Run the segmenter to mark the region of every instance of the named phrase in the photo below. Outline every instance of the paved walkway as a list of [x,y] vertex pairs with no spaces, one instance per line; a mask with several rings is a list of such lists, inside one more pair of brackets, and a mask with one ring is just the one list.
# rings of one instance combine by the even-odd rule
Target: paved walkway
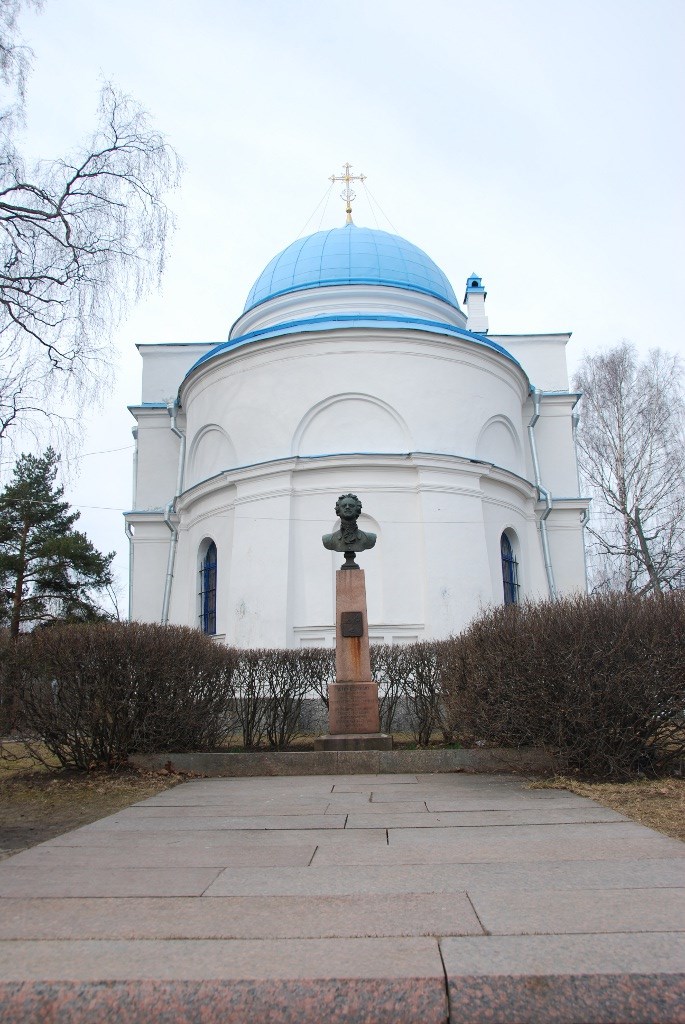
[[0,864],[0,1021],[4,1024],[95,1024],[125,1020],[129,1024],[292,1024],[482,1022],[651,1022],[669,1024],[685,1020],[685,844],[650,831],[584,798],[557,790],[529,790],[515,777],[453,774],[219,779],[193,781],[17,855]]

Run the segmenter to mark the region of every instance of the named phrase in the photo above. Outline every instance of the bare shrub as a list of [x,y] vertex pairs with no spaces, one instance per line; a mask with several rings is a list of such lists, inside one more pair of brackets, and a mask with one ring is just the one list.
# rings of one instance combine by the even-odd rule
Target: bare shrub
[[397,668],[405,702],[409,713],[413,738],[420,747],[428,746],[434,731],[442,727],[444,718],[443,711],[443,651],[444,643],[437,641],[421,641],[398,648]]
[[57,625],[20,637],[15,646],[12,697],[19,709],[15,723],[21,729],[27,749],[39,760],[45,747],[61,766],[86,770],[94,768],[115,769],[125,764],[131,751],[202,750],[215,748],[223,733],[230,707],[232,663],[231,653],[194,629],[125,622],[81,625]]
[[266,730],[266,713],[267,681],[264,671],[264,655],[268,652],[258,650],[240,650],[235,652],[236,660],[234,676],[234,709],[237,722],[241,730],[243,747],[248,750],[258,748]]
[[309,695],[314,695],[321,700],[326,709],[328,708],[328,689],[329,683],[335,681],[335,650],[331,648],[308,648],[297,651],[299,662],[300,670],[307,681]]
[[277,750],[283,750],[291,741],[297,732],[302,709],[308,690],[308,681],[302,676],[300,652],[292,650],[273,650],[264,652],[264,667],[267,684],[266,688],[267,700],[265,720],[265,731],[270,747]]
[[580,596],[559,601],[497,608],[478,618],[452,645],[449,669],[443,678],[443,692],[453,720],[476,738],[501,745],[532,745],[561,752],[568,770],[584,776],[622,780],[639,774],[666,772],[685,758],[685,594],[676,592],[642,598],[626,593],[592,597]]
[[391,734],[396,716],[402,706],[404,693],[402,657],[404,648],[399,645],[391,644],[376,644],[370,646],[371,673],[378,686],[380,724],[381,732]]

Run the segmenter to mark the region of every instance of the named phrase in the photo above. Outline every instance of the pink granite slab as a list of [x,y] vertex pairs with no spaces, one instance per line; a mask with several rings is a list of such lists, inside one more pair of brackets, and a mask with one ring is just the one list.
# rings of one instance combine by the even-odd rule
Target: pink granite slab
[[348,808],[342,794],[336,801],[331,801],[327,813],[340,813],[344,808],[349,815],[346,827],[350,827],[350,821],[354,818],[360,816],[366,819],[376,820],[376,828],[379,824],[378,817],[396,814],[403,814],[413,821],[413,815],[417,813],[427,815],[426,803],[421,800],[416,800],[388,803],[372,803],[368,801],[362,804],[352,802]]
[[99,831],[118,832],[138,832],[153,829],[157,832],[186,830],[195,832],[201,830],[260,829],[278,830],[289,829],[341,829],[345,827],[346,814],[333,815],[315,814],[244,816],[225,816],[218,815],[194,817],[179,815],[170,818],[158,817],[128,810],[85,826],[81,829],[82,833]]
[[[14,867],[21,866],[38,868],[49,871],[61,866],[84,868],[181,868],[188,867],[199,868],[214,867],[218,869],[239,866],[276,868],[308,865],[318,845],[310,840],[284,845],[231,842],[205,844],[192,842],[168,844],[147,837],[137,842],[106,847],[90,846],[37,846],[17,854],[6,862]],[[385,841],[384,832],[381,837]]]
[[218,876],[221,868],[165,867],[129,867],[123,868],[96,866],[97,862],[84,867],[69,865],[53,865],[49,872],[39,871],[33,866],[17,866],[10,860],[0,865],[0,897],[10,897],[131,896],[199,896]]
[[513,891],[535,892],[540,888],[563,890],[583,889],[673,887],[681,886],[685,867],[681,858],[605,861],[558,861],[495,863],[380,865],[317,867],[315,861],[307,868],[281,868],[276,872],[254,867],[240,867],[223,872],[206,891],[203,898],[226,895],[335,895],[375,893],[392,895],[396,893],[431,893],[468,891],[475,899],[480,891],[506,896]]
[[[576,933],[644,932],[685,931],[685,888],[641,889],[618,889],[599,891],[559,891],[544,889],[535,892],[489,891],[473,889],[469,893],[476,911],[485,928],[493,934],[508,935]],[[685,870],[682,880],[685,884]]]
[[178,820],[199,819],[232,820],[237,817],[255,819],[259,817],[267,817],[319,816],[326,813],[330,806],[330,799],[317,798],[316,802],[302,803],[287,801],[282,796],[280,799],[223,803],[192,805],[152,805],[148,803],[135,805],[116,815],[117,822],[122,823],[130,821],[164,818]]
[[402,810],[402,804],[371,804],[362,810],[351,809],[346,825],[347,829],[378,827],[380,814],[387,828],[441,828],[516,825],[532,825],[598,823],[630,820],[624,816],[612,810],[600,808],[573,808],[553,810],[546,808],[512,811],[475,811],[434,813],[427,811],[424,803],[422,819],[417,820],[414,815]]
[[481,796],[470,795],[457,798],[442,798],[429,791],[424,790],[425,801],[429,810],[437,813],[452,812],[489,812],[493,811],[506,812],[550,809],[569,809],[590,808],[595,810],[602,809],[600,804],[587,798],[560,794],[559,796],[543,794],[539,797],[531,795],[530,797],[520,794],[497,796],[488,793]]
[[389,844],[387,848],[365,848],[319,847],[314,860],[317,866],[348,864],[387,864],[492,862],[562,860],[590,860],[650,857],[685,857],[685,844],[637,825],[617,822],[592,824],[545,826],[510,826],[471,828],[392,828],[388,830]]
[[0,1024],[122,1024],[226,1024],[320,1024],[324,1020],[329,1024],[445,1024],[448,1012],[444,980],[436,978],[338,978],[323,978],[294,980],[236,979],[209,981],[178,981],[38,982],[0,983]]
[[407,978],[439,978],[444,990],[444,974],[437,940],[424,937],[410,938],[352,938],[281,940],[77,940],[67,943],[60,941],[0,941],[0,981],[42,980],[98,981],[145,979],[170,980],[264,979]]
[[[190,852],[194,850],[225,850],[270,848],[285,849],[289,847],[304,848],[312,845],[334,843],[342,848],[367,844],[387,845],[386,829],[381,826],[374,829],[359,830],[333,829],[290,829],[202,830],[194,833],[189,829],[179,831],[151,829],[117,833],[110,830],[92,830],[86,827],[64,834],[34,848],[34,851],[53,850],[60,848],[79,849],[90,852],[116,850],[123,851],[184,849]],[[26,851],[19,856],[30,856],[32,851]]]
[[377,1024],[443,1024],[447,1016],[445,981],[437,941],[425,938],[258,941],[105,941],[0,943],[0,1024],[105,1024],[245,1024],[260,1021],[270,1024],[346,1024],[372,1020]]
[[650,934],[607,935],[456,938],[442,939],[441,945],[448,981],[451,1020],[482,1024],[579,1024],[682,1024],[685,1020],[685,935],[672,933]]
[[422,894],[396,894],[391,901],[385,895],[311,896],[274,897],[268,896],[199,898],[67,899],[14,899],[4,901],[0,918],[0,939],[260,939],[457,935],[482,934],[483,930],[469,901],[463,893]]

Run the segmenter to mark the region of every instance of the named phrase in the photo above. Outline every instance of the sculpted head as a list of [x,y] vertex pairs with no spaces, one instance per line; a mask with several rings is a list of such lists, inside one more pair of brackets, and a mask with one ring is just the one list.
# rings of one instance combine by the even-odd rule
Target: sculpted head
[[358,497],[351,493],[340,495],[335,506],[335,513],[344,521],[356,521],[361,513],[362,509],[362,504]]

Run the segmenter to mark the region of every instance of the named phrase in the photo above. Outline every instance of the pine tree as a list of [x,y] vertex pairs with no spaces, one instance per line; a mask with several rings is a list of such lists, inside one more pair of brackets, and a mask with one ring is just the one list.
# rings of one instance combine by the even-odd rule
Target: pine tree
[[22,455],[17,461],[11,482],[0,494],[0,619],[9,625],[12,637],[17,637],[24,622],[36,625],[56,619],[87,621],[104,617],[93,596],[112,583],[111,564],[114,553],[102,555],[84,534],[73,529],[81,514],[63,500],[64,488],[56,483],[59,457],[51,447],[42,456]]

